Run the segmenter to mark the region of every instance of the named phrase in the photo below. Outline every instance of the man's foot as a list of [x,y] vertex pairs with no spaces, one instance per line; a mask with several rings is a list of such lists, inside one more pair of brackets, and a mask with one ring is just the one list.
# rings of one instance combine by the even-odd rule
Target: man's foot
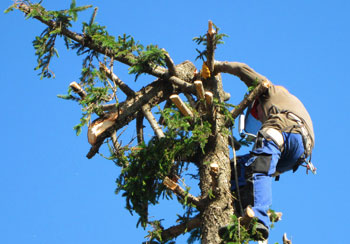
[[[249,230],[248,230],[250,234],[252,239],[256,241],[260,241],[267,240],[269,235],[269,229],[263,224],[259,222],[258,222],[253,226],[254,225],[249,225]],[[225,240],[230,239],[229,237],[230,233],[232,230],[233,226],[231,225],[227,225],[220,228],[219,229],[219,233],[220,238]]]
[[253,232],[254,230],[254,233],[251,233],[254,240],[259,241],[267,240],[269,235],[269,231],[268,227],[267,227],[263,224],[259,222],[257,222],[255,226],[256,226],[255,230],[255,232],[253,227],[250,231]]

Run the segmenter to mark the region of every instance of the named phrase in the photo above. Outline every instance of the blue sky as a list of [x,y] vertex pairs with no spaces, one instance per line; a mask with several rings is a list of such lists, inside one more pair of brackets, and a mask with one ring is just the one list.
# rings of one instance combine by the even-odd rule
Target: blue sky
[[[185,60],[195,61],[196,46],[192,38],[206,32],[208,20],[212,20],[225,33],[229,36],[216,52],[216,60],[242,61],[270,79],[273,83],[283,85],[302,100],[313,119],[316,138],[313,160],[318,169],[318,175],[306,175],[303,168],[294,174],[286,173],[273,186],[274,201],[273,209],[284,212],[283,220],[272,230],[270,243],[280,242],[284,231],[296,243],[348,243],[349,216],[348,175],[350,169],[348,155],[349,96],[350,16],[350,2],[346,0],[290,1],[267,0],[173,1],[160,0],[148,1],[118,1],[77,0],[78,5],[92,4],[99,7],[96,22],[108,26],[109,34],[120,35],[126,32],[144,44],[157,44],[169,52],[175,63],[180,63]],[[70,82],[80,78],[81,59],[72,52],[67,52],[60,42],[59,47],[60,58],[51,63],[57,79],[51,80],[41,80],[34,69],[36,60],[31,42],[43,29],[43,25],[33,20],[25,21],[21,13],[13,12],[7,15],[0,13],[1,43],[2,53],[0,79],[2,83],[1,101],[2,107],[0,126],[2,130],[0,184],[1,193],[0,210],[0,243],[51,243],[141,243],[147,232],[136,228],[137,217],[130,215],[121,196],[114,194],[115,183],[119,170],[113,163],[97,156],[89,161],[85,156],[89,149],[85,130],[78,138],[72,128],[79,122],[80,108],[76,103],[58,99],[56,95],[65,93]],[[246,89],[240,80],[232,76],[224,75],[224,89],[232,95],[231,103],[239,103]],[[174,200],[152,209],[154,217],[174,220],[179,211]],[[123,65],[116,64],[115,71],[120,78],[135,88],[152,81],[152,77],[143,76],[140,82],[134,83],[134,77],[128,76]],[[63,9],[69,7],[70,1],[44,0],[43,5],[50,9]],[[11,1],[1,0],[0,9],[4,10],[10,5]],[[88,21],[91,10],[81,15],[80,20]],[[136,136],[131,124],[126,138]],[[186,243],[186,238],[180,237],[176,243]],[[74,29],[80,32],[81,28],[78,24]],[[198,69],[201,62],[195,62]]]

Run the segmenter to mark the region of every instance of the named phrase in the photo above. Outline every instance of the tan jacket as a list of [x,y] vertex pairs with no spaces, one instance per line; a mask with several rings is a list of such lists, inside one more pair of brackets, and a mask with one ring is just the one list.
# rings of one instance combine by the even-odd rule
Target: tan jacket
[[302,120],[308,131],[312,140],[312,148],[314,145],[314,133],[312,121],[309,114],[304,106],[300,100],[286,90],[278,86],[272,85],[268,88],[266,93],[259,98],[263,111],[263,116],[262,121],[263,125],[262,128],[274,128],[281,131],[296,133],[301,133],[301,129],[296,122],[288,118],[285,112],[290,112],[294,114]]

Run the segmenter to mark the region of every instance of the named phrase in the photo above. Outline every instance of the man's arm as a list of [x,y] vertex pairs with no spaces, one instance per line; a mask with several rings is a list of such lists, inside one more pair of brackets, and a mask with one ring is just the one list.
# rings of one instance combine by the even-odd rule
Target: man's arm
[[243,63],[235,62],[219,61],[215,61],[214,66],[214,74],[221,73],[228,73],[236,76],[240,78],[247,86],[248,87],[255,85],[257,85],[255,82],[260,83],[264,81],[268,81],[268,79],[255,71],[247,65]]

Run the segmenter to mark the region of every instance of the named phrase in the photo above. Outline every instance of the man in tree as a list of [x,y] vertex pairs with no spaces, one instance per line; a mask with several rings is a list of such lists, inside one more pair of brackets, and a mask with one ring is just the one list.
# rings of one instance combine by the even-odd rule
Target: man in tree
[[[241,78],[249,86],[253,80],[263,84],[267,89],[263,94],[256,98],[251,107],[250,114],[256,119],[263,123],[258,133],[253,149],[250,154],[239,158],[238,163],[242,168],[240,182],[244,181],[241,191],[242,204],[243,208],[251,206],[255,216],[258,220],[257,231],[261,234],[259,239],[268,239],[270,220],[267,212],[272,202],[272,196],[271,185],[273,176],[277,179],[281,173],[291,170],[296,170],[302,163],[306,162],[308,168],[314,171],[312,164],[308,161],[314,144],[314,133],[311,119],[306,109],[299,99],[290,93],[284,87],[280,86],[274,85],[264,77],[257,73],[246,65],[239,63],[230,63],[231,68],[229,72]],[[227,226],[220,229],[220,235],[224,236],[228,229]],[[233,184],[233,190],[236,186]]]

